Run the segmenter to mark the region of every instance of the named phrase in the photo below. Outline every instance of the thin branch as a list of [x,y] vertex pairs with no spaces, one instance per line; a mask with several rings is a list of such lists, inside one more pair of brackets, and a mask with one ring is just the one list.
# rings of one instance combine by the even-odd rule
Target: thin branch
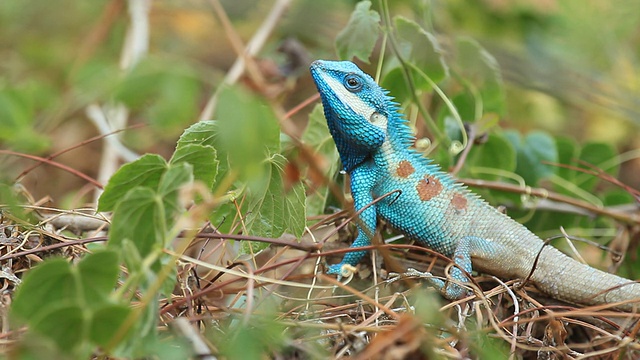
[[[149,16],[151,0],[128,0],[128,11],[130,19],[130,25],[127,32],[120,59],[120,66],[123,71],[129,71],[141,60],[148,51],[149,41]],[[88,116],[100,131],[104,134],[126,126],[128,117],[128,109],[124,104],[120,103],[102,105],[102,111],[97,110],[97,105],[93,104],[86,108]],[[106,183],[119,167],[120,154],[124,154],[127,160],[138,158],[137,154],[133,153],[117,142],[114,136],[107,139],[103,148],[99,171],[98,180]],[[96,202],[103,191],[99,190],[94,193],[94,202]]]
[[97,188],[102,189],[103,187],[101,183],[85,174],[79,171],[68,166],[52,160],[33,155],[25,154],[12,151],[8,150],[0,150],[0,154],[10,155],[22,157],[48,164],[61,169],[74,175],[92,184]]
[[122,70],[128,70],[135,66],[144,56],[148,52],[149,36],[149,22],[148,17],[150,9],[150,0],[128,0],[129,8],[130,26],[126,36],[125,43],[122,52],[120,66]]
[[[137,124],[128,127],[112,131],[113,132],[98,135],[82,141],[74,145],[56,152],[46,157],[47,160],[51,160],[59,156],[68,152],[79,148],[85,145],[117,133],[128,130],[133,129],[139,128],[145,126],[145,124]],[[24,170],[16,177],[15,181],[17,182],[29,173],[35,169],[43,164],[43,161],[33,165]]]
[[[450,172],[454,176],[461,170],[465,163],[468,155],[470,151],[473,146],[476,135],[476,128],[475,124],[471,124],[468,128],[467,137],[468,139],[467,144],[464,148],[457,161],[454,167]],[[462,131],[464,132],[467,131],[463,125]]]
[[91,104],[86,109],[86,115],[93,123],[99,131],[101,135],[109,145],[116,153],[120,157],[127,162],[133,161],[139,158],[140,155],[126,147],[120,140],[118,136],[107,136],[119,132],[112,130],[108,119],[104,113],[104,109],[96,104]]
[[612,209],[607,207],[600,207],[584,201],[576,199],[540,188],[523,187],[519,185],[508,184],[503,182],[471,179],[458,179],[465,184],[465,185],[514,193],[525,194],[572,205],[586,210],[593,214],[607,216],[619,221],[630,224],[640,224],[640,215],[636,213],[630,214]]
[[322,247],[318,244],[309,244],[301,243],[294,239],[293,241],[289,241],[284,238],[269,238],[249,235],[241,234],[233,234],[211,233],[199,233],[194,237],[199,238],[203,238],[226,239],[246,241],[253,241],[267,243],[276,245],[281,246],[288,246],[292,248],[307,251],[317,251]]
[[218,357],[213,356],[211,350],[202,336],[199,330],[196,330],[192,324],[184,317],[180,317],[171,322],[171,327],[182,336],[189,340],[196,358],[204,360],[214,360]]
[[90,238],[75,240],[71,240],[50,245],[35,248],[16,253],[9,254],[4,256],[0,257],[0,261],[3,261],[9,259],[19,258],[24,256],[41,252],[47,252],[52,250],[71,246],[82,245],[89,243],[107,241],[109,237],[105,236]]
[[[233,29],[231,24],[218,0],[211,0],[211,3],[219,17],[225,28],[238,57],[225,77],[224,84],[235,84],[246,69],[256,84],[263,84],[262,77],[255,64],[251,59],[254,56],[261,50],[269,36],[273,31],[279,20],[284,14],[291,4],[291,0],[277,0],[271,10],[250,41],[249,41],[244,49],[238,48],[238,44],[243,44]],[[200,116],[199,121],[210,120],[214,112],[220,87],[219,86],[207,103]]]

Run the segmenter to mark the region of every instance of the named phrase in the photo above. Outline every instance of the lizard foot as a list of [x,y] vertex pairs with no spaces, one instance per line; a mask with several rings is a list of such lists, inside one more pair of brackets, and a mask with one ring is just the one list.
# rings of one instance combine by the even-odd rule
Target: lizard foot
[[352,276],[357,270],[355,267],[349,264],[341,263],[337,264],[330,265],[326,273],[329,274],[336,274],[340,277],[344,277],[347,278]]
[[438,278],[429,272],[421,272],[412,268],[410,268],[402,275],[416,277],[425,279],[426,282],[437,290],[446,298],[450,300],[457,300],[465,297],[471,293],[468,290],[457,284],[449,281],[445,281]]

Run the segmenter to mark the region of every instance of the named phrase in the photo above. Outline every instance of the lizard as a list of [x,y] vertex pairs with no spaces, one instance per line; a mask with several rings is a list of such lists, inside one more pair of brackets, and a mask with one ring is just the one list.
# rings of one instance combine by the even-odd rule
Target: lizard
[[[640,301],[640,284],[579,262],[544,242],[526,227],[495,208],[443,170],[431,160],[412,147],[415,137],[394,98],[353,62],[317,60],[310,65],[310,71],[320,96],[329,131],[336,145],[344,172],[349,174],[351,191],[355,210],[359,217],[356,238],[350,247],[355,248],[370,245],[379,217],[410,239],[451,259],[455,263],[445,281],[427,274],[429,285],[434,286],[446,299],[461,299],[471,293],[460,284],[471,282],[467,275],[474,270],[508,279],[529,279],[539,290],[555,299],[575,304],[593,305],[626,302],[612,306],[618,310],[631,311],[635,310],[634,301]],[[352,271],[344,265],[355,266],[367,252],[355,250],[345,254],[341,263],[328,266],[327,273],[348,276]]]

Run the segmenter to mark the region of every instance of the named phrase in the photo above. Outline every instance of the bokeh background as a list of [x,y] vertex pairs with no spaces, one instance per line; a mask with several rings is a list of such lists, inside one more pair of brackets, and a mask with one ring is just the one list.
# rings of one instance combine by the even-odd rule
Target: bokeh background
[[[215,2],[166,0],[140,1],[142,9],[134,9],[124,0],[83,1],[73,0],[43,1],[0,1],[0,149],[44,157],[77,146],[55,160],[97,179],[105,162],[117,167],[124,159],[106,153],[103,139],[76,146],[102,133],[96,109],[109,119],[121,117],[119,124],[111,124],[112,129],[143,125],[120,133],[122,144],[137,154],[152,152],[169,157],[182,130],[199,119],[209,99],[224,80],[237,57],[223,20],[215,10]],[[610,142],[621,154],[640,148],[640,1],[577,0],[492,0],[410,1],[396,0],[389,2],[393,14],[428,17],[442,45],[462,34],[479,41],[498,61],[505,82],[507,111],[500,126],[526,132],[533,129],[574,137],[579,143],[591,140]],[[315,58],[336,59],[334,40],[347,21],[356,1],[298,1],[221,0],[230,24],[243,42],[249,41],[274,7],[285,7],[256,57],[268,86],[256,87],[242,77],[238,79],[287,111],[316,93],[305,66]],[[49,204],[64,208],[78,207],[94,201],[93,188],[80,178],[46,164],[28,172],[21,181],[37,200],[50,196]],[[0,156],[0,178],[11,181],[35,162],[5,153]],[[640,188],[640,160],[631,152],[621,168],[620,179],[632,187]],[[296,113],[293,122],[299,134],[304,129],[310,106]],[[128,41],[140,45],[136,50]]]

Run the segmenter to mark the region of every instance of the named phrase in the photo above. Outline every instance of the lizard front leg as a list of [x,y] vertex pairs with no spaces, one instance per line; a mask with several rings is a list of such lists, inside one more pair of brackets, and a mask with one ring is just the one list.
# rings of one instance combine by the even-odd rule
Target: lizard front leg
[[[373,202],[372,188],[375,183],[375,171],[371,165],[365,163],[356,168],[350,173],[351,179],[351,191],[354,201],[354,207],[356,212],[360,212],[357,223],[358,234],[355,240],[350,248],[366,246],[371,245],[371,239],[375,233],[377,218],[377,213],[376,206]],[[351,275],[347,267],[343,268],[346,265],[355,266],[363,257],[368,252],[364,251],[354,251],[346,254],[340,263],[329,266],[327,274],[338,274],[345,277]]]

